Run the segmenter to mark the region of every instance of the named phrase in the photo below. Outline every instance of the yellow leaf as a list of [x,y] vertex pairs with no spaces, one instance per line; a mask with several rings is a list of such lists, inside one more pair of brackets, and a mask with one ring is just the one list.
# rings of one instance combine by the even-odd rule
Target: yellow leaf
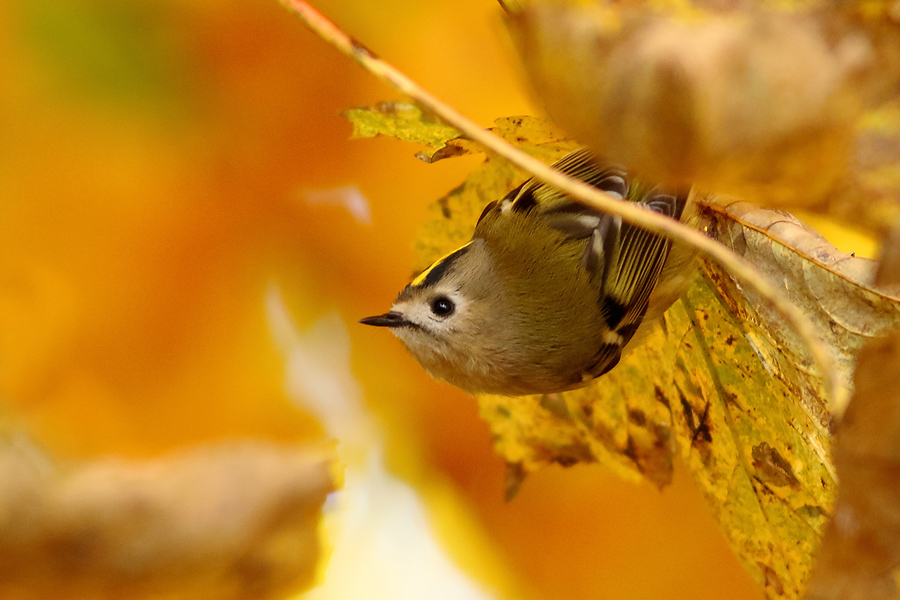
[[[601,462],[628,479],[644,477],[661,487],[671,482],[673,457],[677,451],[692,471],[736,553],[769,598],[799,598],[808,579],[814,554],[834,502],[835,478],[830,456],[830,416],[822,399],[823,382],[800,338],[764,303],[717,266],[706,263],[688,293],[667,312],[662,323],[613,370],[578,390],[541,396],[478,398],[480,412],[494,433],[495,447],[511,467],[507,493],[512,495],[528,473],[553,463]],[[835,355],[842,378],[850,381],[860,346],[900,323],[900,304],[894,295],[870,285],[873,261],[841,253],[809,227],[786,214],[726,199],[700,202],[703,229],[757,266],[764,275],[775,280],[815,323]],[[435,203],[416,243],[419,269],[468,240],[484,204],[503,195],[528,177],[493,157],[478,167],[461,185]],[[527,148],[549,162],[573,148],[569,140],[527,145],[528,135],[522,136]],[[516,138],[514,123],[505,135]]]
[[420,108],[413,104],[402,102],[382,102],[373,107],[347,109],[343,113],[353,126],[353,138],[367,138],[384,135],[433,147],[438,147],[460,134],[455,129],[425,115]]

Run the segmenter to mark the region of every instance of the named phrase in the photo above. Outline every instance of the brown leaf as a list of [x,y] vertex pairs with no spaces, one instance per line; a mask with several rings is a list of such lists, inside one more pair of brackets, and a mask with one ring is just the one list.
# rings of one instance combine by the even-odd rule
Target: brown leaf
[[[811,600],[893,600],[899,596],[893,572],[900,566],[900,334],[894,334],[865,346],[861,354],[855,376],[856,391],[835,438],[834,457],[841,483],[833,518],[823,539],[807,597]],[[879,271],[879,283],[900,285],[900,272],[892,268]],[[900,249],[894,243],[887,252],[886,264],[895,266],[900,258]]]
[[869,112],[858,126],[850,164],[846,175],[824,199],[818,210],[825,212],[844,222],[851,223],[870,231],[881,237],[886,236],[900,217],[900,101],[896,100],[876,110]]
[[[873,285],[876,263],[871,260],[840,252],[815,231],[789,214],[738,201],[720,200],[718,204],[706,204],[704,214],[709,220],[709,233],[755,265],[762,275],[774,280],[787,291],[790,298],[812,320],[824,342],[831,348],[843,380],[851,384],[858,353],[869,340],[886,334],[900,323],[900,305],[896,287],[876,289]],[[781,366],[793,375],[804,402],[814,411],[819,398],[817,378],[811,371],[812,361],[804,342],[782,323],[777,314],[761,298],[724,275],[720,283],[736,314],[765,331],[777,355],[786,357]],[[840,412],[846,407],[834,407]]]
[[11,444],[7,438],[0,451],[0,597],[45,598],[263,599],[280,597],[310,585],[319,550],[317,527],[322,503],[332,487],[328,459],[320,452],[250,443],[203,447],[171,458],[142,463],[108,459],[60,469],[23,438]]
[[816,600],[897,599],[897,589],[890,571],[900,567],[900,334],[868,345],[863,351],[855,378],[856,392],[837,434],[834,455],[841,483],[833,519],[829,526],[819,553],[808,597]]
[[815,205],[844,176],[854,134],[854,125],[864,109],[876,102],[875,88],[881,91],[885,78],[895,82],[898,74],[875,70],[880,63],[867,32],[836,13],[748,9],[708,12],[687,6],[665,12],[624,2],[589,7],[535,5],[513,13],[509,23],[532,83],[552,118],[582,142],[650,179],[681,186],[696,184],[705,189],[731,193],[768,205]]

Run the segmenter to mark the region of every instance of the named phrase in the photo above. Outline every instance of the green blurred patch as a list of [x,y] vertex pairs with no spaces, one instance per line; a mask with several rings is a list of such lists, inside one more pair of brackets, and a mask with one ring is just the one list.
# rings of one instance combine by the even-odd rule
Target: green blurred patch
[[168,14],[166,4],[137,2],[104,3],[38,0],[29,0],[17,6],[18,32],[22,46],[33,55],[52,92],[67,95],[74,93],[86,95],[92,101],[111,101],[117,104],[172,109],[182,105],[190,82],[187,54],[178,42],[178,37],[172,29],[173,15]]

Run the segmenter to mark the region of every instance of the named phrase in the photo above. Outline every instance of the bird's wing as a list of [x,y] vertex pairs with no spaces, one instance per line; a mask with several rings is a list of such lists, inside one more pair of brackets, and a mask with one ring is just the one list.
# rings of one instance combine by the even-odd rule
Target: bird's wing
[[[613,367],[618,360],[621,349],[635,333],[647,309],[648,301],[664,265],[671,245],[668,239],[625,222],[619,217],[582,205],[552,188],[532,179],[512,191],[498,203],[492,203],[491,210],[502,213],[508,211],[519,213],[537,211],[535,217],[543,219],[548,227],[555,229],[574,239],[586,241],[581,263],[596,284],[599,304],[610,331],[608,339],[599,350],[593,376],[599,375]],[[673,195],[630,179],[623,169],[597,161],[586,148],[567,155],[552,166],[569,175],[582,180],[607,193],[642,205],[652,210],[679,220],[685,205],[687,195]]]

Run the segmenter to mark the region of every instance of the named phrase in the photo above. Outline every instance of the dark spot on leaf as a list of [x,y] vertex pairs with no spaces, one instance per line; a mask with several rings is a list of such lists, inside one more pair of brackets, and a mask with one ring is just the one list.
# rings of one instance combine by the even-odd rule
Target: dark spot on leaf
[[573,456],[563,455],[554,458],[554,462],[562,466],[567,468],[573,466],[579,462],[579,459]]
[[763,585],[770,588],[778,595],[784,595],[784,587],[774,570],[764,563],[758,562],[757,564],[763,572],[765,584]]
[[631,409],[628,413],[628,417],[630,421],[636,425],[643,427],[646,425],[646,415],[641,410],[635,409]]
[[425,162],[430,164],[445,159],[464,155],[468,153],[468,150],[464,147],[458,144],[454,143],[454,140],[449,140],[445,145],[429,155],[427,151],[421,151],[416,153],[416,157]]
[[545,394],[540,397],[540,406],[557,417],[563,419],[568,419],[570,416],[565,400],[560,394]]
[[443,197],[438,200],[438,204],[440,208],[443,217],[448,220],[452,218],[452,212],[449,206],[447,197]]
[[682,408],[682,410],[688,429],[693,432],[695,428],[694,413],[692,408],[682,393],[679,391],[680,400]]
[[711,431],[708,423],[706,419],[707,414],[708,413],[704,412],[703,417],[701,423],[698,427],[694,435],[693,441],[698,441],[707,443],[711,443],[712,441]]
[[593,416],[593,410],[592,406],[588,405],[584,405],[581,410],[584,415],[589,418]]
[[653,430],[655,437],[654,446],[660,447],[669,446],[669,443],[672,437],[671,429],[668,424],[662,423],[654,423]]
[[806,516],[806,518],[824,518],[828,517],[828,512],[820,506],[807,504],[799,508],[797,512]]
[[636,463],[638,462],[637,451],[633,437],[629,435],[627,439],[626,446],[622,453]]
[[787,486],[793,488],[800,488],[800,482],[796,477],[789,462],[781,456],[779,452],[764,441],[752,449],[753,467],[762,481],[775,486]]
[[725,344],[729,346],[733,345],[736,341],[734,336],[733,335],[729,335],[725,340]]
[[506,474],[504,484],[504,500],[508,502],[512,501],[518,494],[521,489],[521,486],[527,476],[527,472],[521,463],[507,463]]
[[498,405],[496,409],[497,414],[505,418],[511,418],[511,413],[507,406]]
[[710,443],[712,441],[711,432],[708,421],[709,411],[711,403],[708,400],[702,414],[700,417],[699,423],[693,432],[691,446],[693,447],[696,442]]
[[659,402],[664,405],[668,408],[671,409],[670,405],[669,400],[662,389],[656,385],[654,387],[655,399]]

